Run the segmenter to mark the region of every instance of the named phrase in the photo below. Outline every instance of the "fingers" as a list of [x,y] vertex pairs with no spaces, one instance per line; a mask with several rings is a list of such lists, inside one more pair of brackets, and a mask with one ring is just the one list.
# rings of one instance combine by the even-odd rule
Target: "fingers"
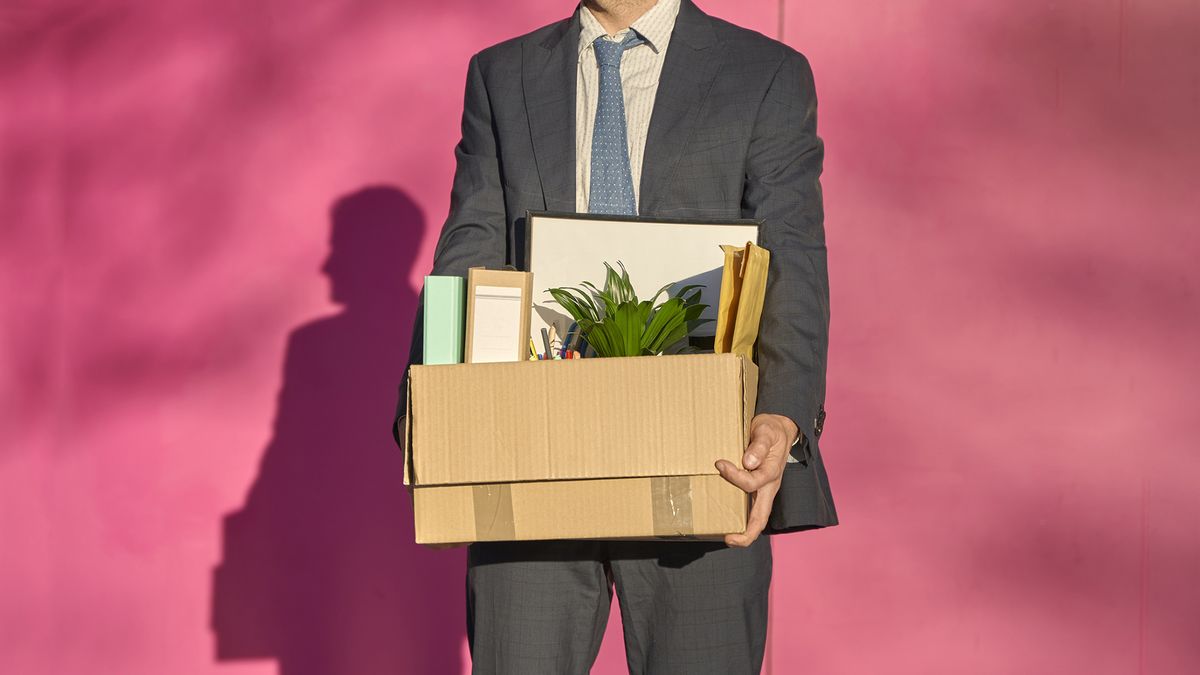
[[721,476],[735,486],[752,495],[752,504],[745,531],[739,534],[730,534],[725,537],[725,542],[728,546],[743,547],[750,546],[766,528],[774,500],[780,486],[787,449],[787,431],[769,421],[771,417],[766,417],[763,422],[754,425],[751,431],[751,438],[742,459],[743,469],[726,460],[719,460],[714,464]]
[[767,462],[759,469],[752,471],[748,471],[737,467],[727,460],[719,460],[714,464],[721,476],[726,480],[748,493],[756,492],[764,486],[778,480],[781,476],[781,469],[775,466],[776,462]]
[[756,469],[767,461],[772,449],[778,446],[786,446],[788,442],[788,436],[785,429],[781,427],[781,423],[775,420],[774,416],[762,416],[756,419],[756,423],[752,425],[750,436],[750,442],[742,458],[742,465],[747,469]]
[[759,467],[767,457],[772,444],[765,439],[766,433],[755,433],[743,456],[742,461],[743,466],[748,469],[755,469]]
[[779,488],[778,483],[773,483],[764,487],[753,496],[753,502],[746,529],[744,533],[726,535],[725,540],[726,546],[737,547],[747,547],[754,543],[766,528],[775,496]]

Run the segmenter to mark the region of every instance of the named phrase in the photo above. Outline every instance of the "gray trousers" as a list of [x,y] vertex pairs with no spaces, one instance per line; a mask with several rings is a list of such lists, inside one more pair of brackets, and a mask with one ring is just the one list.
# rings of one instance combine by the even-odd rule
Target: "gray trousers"
[[619,601],[629,672],[635,675],[751,675],[759,673],[764,656],[772,559],[769,538],[764,536],[748,549],[734,549],[712,542],[624,542],[578,541],[475,543],[469,547],[467,584],[468,634],[475,675],[587,675],[596,657],[608,618],[614,584]]

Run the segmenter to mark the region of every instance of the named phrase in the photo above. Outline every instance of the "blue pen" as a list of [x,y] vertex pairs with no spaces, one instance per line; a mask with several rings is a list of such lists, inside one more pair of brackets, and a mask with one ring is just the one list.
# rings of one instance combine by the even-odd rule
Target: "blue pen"
[[567,358],[567,355],[571,341],[573,335],[578,326],[577,322],[572,322],[563,340],[560,352],[560,358]]

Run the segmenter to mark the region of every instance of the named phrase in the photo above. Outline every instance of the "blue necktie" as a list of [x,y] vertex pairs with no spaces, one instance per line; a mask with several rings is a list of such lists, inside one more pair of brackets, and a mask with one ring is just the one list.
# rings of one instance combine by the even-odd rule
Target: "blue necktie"
[[596,39],[593,44],[599,71],[599,94],[592,140],[588,212],[615,215],[637,215],[628,150],[626,122],[620,68],[623,51],[643,43],[642,38],[631,30],[620,44],[609,40],[602,36]]

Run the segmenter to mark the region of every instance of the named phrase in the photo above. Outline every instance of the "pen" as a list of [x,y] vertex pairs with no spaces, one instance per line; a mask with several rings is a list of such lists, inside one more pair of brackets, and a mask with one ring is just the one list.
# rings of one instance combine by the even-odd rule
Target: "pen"
[[566,333],[566,335],[563,340],[560,355],[563,358],[569,358],[570,346],[576,330],[578,326],[577,322],[572,322]]
[[537,353],[534,341],[532,337],[530,337],[529,342],[529,346],[531,358],[537,358]]
[[[572,351],[580,351],[581,345],[583,341],[582,329],[576,331],[571,347],[570,347]],[[575,358],[579,358],[578,356]]]
[[551,350],[550,339],[548,330],[542,327],[541,332],[546,353],[546,356],[549,357]]

